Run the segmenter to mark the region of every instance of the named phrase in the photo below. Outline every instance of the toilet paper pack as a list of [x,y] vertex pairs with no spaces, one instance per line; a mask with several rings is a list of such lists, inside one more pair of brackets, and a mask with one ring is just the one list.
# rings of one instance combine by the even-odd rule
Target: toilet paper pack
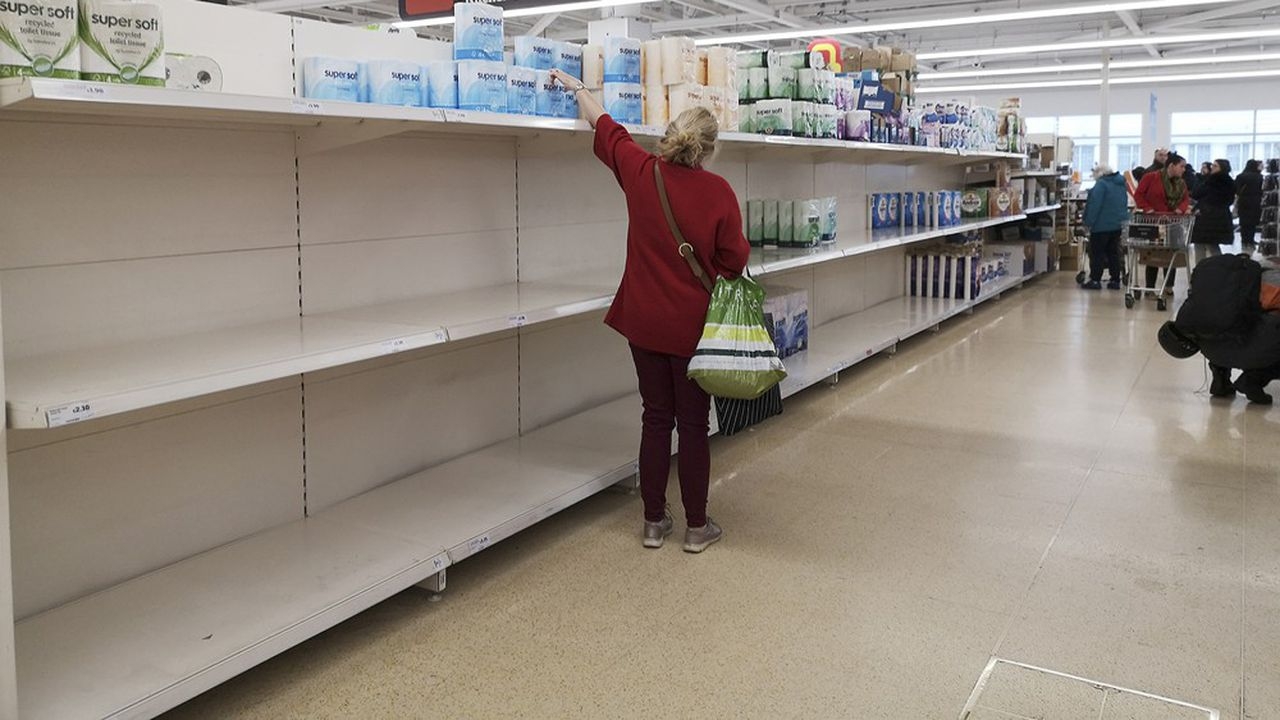
[[514,37],[514,66],[536,70],[550,70],[556,67],[559,50],[559,42],[544,38],[524,35]]
[[644,107],[642,86],[637,83],[622,83],[606,81],[604,85],[604,109],[615,121],[627,124],[642,124]]
[[454,5],[454,59],[459,61],[466,60],[484,60],[498,62],[503,62],[503,12],[501,7],[477,2],[463,2]]
[[816,199],[798,200],[793,202],[793,230],[792,247],[816,247],[821,240],[822,226],[822,210],[820,201]]
[[771,99],[793,99],[797,97],[797,69],[783,66],[771,66],[768,70],[768,88],[767,97]]
[[757,133],[769,135],[781,135],[788,136],[792,134],[793,110],[792,105],[793,101],[784,99],[773,99],[757,102],[754,107],[754,126]]
[[362,94],[361,65],[356,61],[322,57],[311,57],[303,60],[303,97],[324,100],[359,102]]
[[428,64],[426,68],[427,76],[427,106],[434,108],[458,108],[458,63],[451,61],[436,61]]
[[363,76],[364,101],[377,104],[418,107],[422,105],[424,75],[421,67],[413,63],[398,61],[371,61],[365,64]]
[[745,71],[747,76],[748,93],[743,98],[753,101],[767,99],[769,96],[769,68],[750,68]]
[[794,229],[794,205],[792,200],[783,200],[779,202],[778,225],[778,229],[779,233],[778,242],[779,247],[789,247],[793,245]]
[[643,60],[642,75],[642,83],[649,87],[663,85],[662,68],[663,57],[661,40],[652,40],[642,43],[642,56]]
[[736,85],[731,79],[736,75],[737,66],[731,49],[726,47],[712,47],[707,49],[707,72],[708,84],[712,86],[729,87]]
[[748,241],[751,246],[760,247],[764,246],[764,201],[758,200],[748,200],[747,206],[748,210],[747,215]]
[[695,84],[683,84],[668,87],[669,119],[673,120],[689,109],[702,106],[705,101],[703,87]]
[[507,103],[507,68],[502,62],[467,60],[458,62],[458,106],[462,109],[502,113],[506,111]]
[[603,79],[606,86],[611,83],[641,84],[641,44],[639,40],[624,37],[612,36],[606,38],[603,49],[604,55],[604,75]]
[[779,201],[775,199],[764,199],[763,204],[763,240],[765,245],[777,245],[779,240]]
[[736,52],[736,63],[738,67],[742,69],[755,68],[766,68],[768,65],[768,58],[769,52],[766,50],[749,50]]
[[692,38],[684,37],[663,37],[662,41],[662,84],[673,85],[692,83],[696,83],[697,79],[698,59],[697,48]]
[[577,113],[576,99],[570,107],[571,93],[564,87],[551,79],[550,71],[535,71],[536,77],[536,95],[535,100],[536,114],[540,116],[562,118],[568,117],[577,118]]
[[536,115],[538,107],[537,99],[538,79],[538,71],[528,67],[509,67],[507,71],[507,100],[506,111],[511,114],[528,115]]
[[163,87],[166,77],[162,12],[159,5],[140,2],[113,2],[102,0],[81,0],[79,10],[80,78],[91,81],[156,86]]
[[557,55],[555,59],[554,68],[562,71],[577,79],[581,80],[583,75],[583,46],[575,43],[567,42],[556,42]]
[[662,85],[648,85],[643,88],[644,100],[644,125],[664,126],[669,122],[667,88]]
[[78,7],[75,0],[0,0],[0,78],[26,75],[70,79],[79,79],[81,58],[77,25]]

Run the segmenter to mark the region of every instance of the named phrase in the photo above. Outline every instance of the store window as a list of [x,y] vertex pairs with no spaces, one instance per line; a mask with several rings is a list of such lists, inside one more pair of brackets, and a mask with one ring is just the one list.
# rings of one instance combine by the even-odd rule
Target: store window
[[1187,160],[1189,164],[1198,171],[1201,164],[1212,160],[1213,150],[1212,144],[1207,142],[1186,142],[1175,138],[1172,144],[1173,149]]
[[1171,120],[1171,134],[1172,146],[1187,158],[1195,167],[1218,158],[1225,158],[1232,163],[1233,171],[1238,172],[1249,159],[1263,159],[1280,156],[1280,109],[1263,110],[1183,112],[1173,113]]
[[1134,168],[1140,165],[1145,165],[1142,155],[1142,149],[1140,141],[1135,143],[1129,143],[1117,144],[1113,143],[1112,147],[1113,167],[1121,171]]

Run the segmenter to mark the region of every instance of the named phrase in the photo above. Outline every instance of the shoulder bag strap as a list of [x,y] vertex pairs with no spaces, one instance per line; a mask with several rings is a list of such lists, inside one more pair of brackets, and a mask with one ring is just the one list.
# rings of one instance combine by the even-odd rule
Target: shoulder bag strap
[[672,211],[660,168],[661,161],[655,161],[653,166],[660,202],[669,227],[677,243],[678,253],[685,259],[693,274],[709,294],[713,291],[713,284],[704,271],[695,255],[693,246],[685,240],[677,224]]

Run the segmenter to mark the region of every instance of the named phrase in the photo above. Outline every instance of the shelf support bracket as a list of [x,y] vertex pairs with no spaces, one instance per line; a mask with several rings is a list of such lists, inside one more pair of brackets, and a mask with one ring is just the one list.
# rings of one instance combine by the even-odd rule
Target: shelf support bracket
[[322,123],[314,127],[299,130],[296,134],[296,143],[297,151],[300,156],[312,155],[408,132],[413,129],[413,123],[399,121],[385,122],[362,120],[352,124],[328,124]]
[[442,593],[446,588],[446,578],[447,568],[439,571],[415,586],[426,590],[432,593]]

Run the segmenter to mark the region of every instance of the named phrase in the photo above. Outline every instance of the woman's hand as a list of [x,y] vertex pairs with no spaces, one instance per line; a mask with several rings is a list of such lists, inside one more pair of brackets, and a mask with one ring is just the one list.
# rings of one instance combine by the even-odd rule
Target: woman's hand
[[579,80],[559,69],[554,69],[550,71],[551,78],[560,84],[571,92],[576,92],[586,86]]

